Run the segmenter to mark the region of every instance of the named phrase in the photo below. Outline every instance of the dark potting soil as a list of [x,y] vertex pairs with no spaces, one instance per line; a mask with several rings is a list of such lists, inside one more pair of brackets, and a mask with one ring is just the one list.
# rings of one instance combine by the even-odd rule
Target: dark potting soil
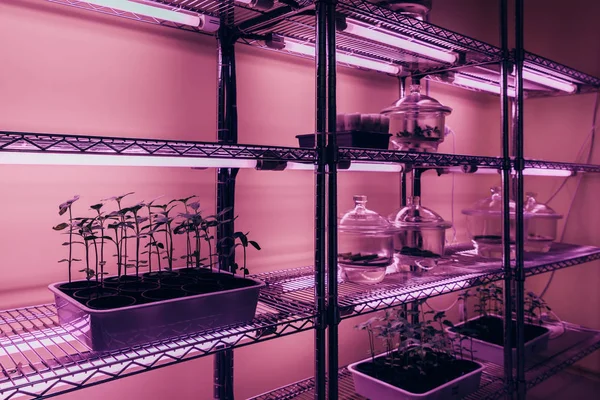
[[[449,329],[454,332],[490,343],[495,344],[500,346],[504,346],[503,319],[495,316],[483,316],[475,320],[469,321],[462,325]],[[524,328],[525,343],[526,343],[548,332],[547,328],[541,326],[530,324],[525,324]],[[512,323],[511,347],[516,348],[516,324]]]
[[175,276],[171,277],[163,278],[158,281],[161,287],[172,288],[179,288],[184,285],[189,284],[196,283],[196,279],[191,276]]
[[480,365],[472,361],[456,359],[443,354],[438,354],[430,353],[427,356],[431,362],[425,367],[424,374],[414,367],[416,363],[416,357],[413,355],[408,357],[404,356],[395,355],[393,365],[389,356],[375,359],[375,363],[368,361],[357,365],[356,369],[361,372],[369,376],[387,383],[411,393],[420,394],[425,393],[455,379],[478,369]]
[[182,286],[182,290],[190,295],[201,294],[212,293],[224,290],[222,285],[216,282],[208,282],[204,283],[196,283]]
[[79,290],[73,293],[72,297],[86,301],[95,298],[108,296],[112,295],[116,295],[118,293],[116,289],[108,288],[96,287],[94,288],[90,288]]

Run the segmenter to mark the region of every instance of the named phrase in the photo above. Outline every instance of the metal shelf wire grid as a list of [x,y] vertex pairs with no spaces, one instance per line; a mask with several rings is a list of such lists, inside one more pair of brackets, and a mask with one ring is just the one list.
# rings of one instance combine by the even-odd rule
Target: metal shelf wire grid
[[189,335],[184,335],[167,340],[105,353],[91,351],[59,325],[54,305],[42,305],[4,311],[0,311],[0,399],[5,400],[16,398],[25,399],[48,397],[160,367],[212,354],[224,348],[239,347],[308,330],[314,327],[314,305],[305,303],[301,299],[295,300],[293,292],[281,297],[280,283],[294,279],[295,269],[288,275],[287,271],[256,275],[258,279],[264,279],[268,284],[261,292],[255,318],[250,324],[233,326]]
[[182,141],[88,136],[81,136],[54,134],[46,134],[11,132],[0,132],[0,152],[13,152],[75,154],[89,154],[112,155],[141,156],[185,157],[237,159],[257,159],[280,161],[314,162],[316,157],[314,149],[269,146],[234,144],[222,144],[205,142]]
[[[527,385],[529,389],[558,373],[596,350],[600,348],[600,332],[574,326],[570,326],[563,334],[549,342],[548,349],[539,353],[527,360],[527,370],[526,375]],[[483,373],[478,391],[466,397],[466,400],[490,400],[502,398],[506,392],[503,380],[503,367],[487,362],[482,362],[485,368]],[[310,400],[314,398],[314,378],[309,378],[252,398],[249,400]],[[367,400],[355,393],[351,373],[344,367],[338,374],[339,390],[339,400]]]
[[387,162],[413,164],[436,166],[452,166],[473,165],[483,167],[496,168],[501,169],[503,164],[503,159],[499,157],[471,156],[467,155],[436,153],[429,153],[411,152],[387,150],[359,149],[354,148],[340,147],[339,152],[340,159],[344,159],[352,161],[375,162]]
[[[221,17],[224,22],[233,25],[238,25],[242,23],[264,15],[268,12],[271,12],[286,7],[286,4],[276,1],[271,9],[266,11],[255,9],[248,5],[230,0],[145,0],[149,3],[157,3],[157,6],[162,6],[172,10],[178,10],[214,16]],[[145,16],[140,14],[128,12],[124,12],[108,7],[104,7],[86,2],[85,0],[45,0],[50,2],[81,9],[129,19],[137,21],[190,31],[204,33],[198,28]],[[311,4],[313,0],[299,0],[295,2],[301,7]]]

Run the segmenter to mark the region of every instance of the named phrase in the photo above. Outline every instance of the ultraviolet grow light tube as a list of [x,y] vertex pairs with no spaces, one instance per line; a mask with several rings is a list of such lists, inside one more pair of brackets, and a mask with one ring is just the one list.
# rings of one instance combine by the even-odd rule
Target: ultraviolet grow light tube
[[111,8],[111,9],[143,15],[149,17],[171,22],[200,28],[203,23],[201,15],[190,14],[177,11],[171,10],[157,6],[125,0],[80,0],[83,2],[102,7]]
[[[469,87],[489,92],[491,93],[500,94],[501,90],[500,86],[492,83],[481,80],[476,79],[465,75],[459,74],[454,74],[454,82],[455,84]],[[509,97],[515,97],[516,95],[514,87],[508,87],[507,93]]]
[[[182,157],[140,156],[135,156],[100,154],[47,153],[41,152],[32,153],[20,152],[0,152],[0,164],[17,165],[100,166],[147,167],[173,167],[196,168],[238,168],[255,169],[258,161],[253,160],[218,158]],[[340,172],[346,171],[355,172],[399,172],[403,171],[403,166],[398,164],[368,163],[352,163],[348,169],[339,169]],[[314,170],[314,164],[307,163],[287,162],[286,170]]]
[[549,87],[569,93],[574,93],[577,89],[577,85],[560,80],[558,78],[554,78],[547,76],[542,75],[537,73],[530,70],[525,67],[523,70],[523,79],[526,80],[537,83],[541,85]]
[[[573,171],[568,170],[556,169],[547,169],[525,168],[523,171],[523,175],[528,176],[545,176],[562,177],[566,177],[574,175]],[[477,174],[498,174],[501,172],[499,170],[492,168],[481,168],[472,173]],[[461,167],[451,167],[446,170],[452,173],[462,173],[464,172]]]
[[[391,64],[355,56],[338,52],[337,51],[336,56],[337,61],[356,66],[396,75],[400,72],[400,68]],[[315,50],[314,46],[307,44],[296,42],[285,37],[285,48],[283,49],[296,53],[313,57],[315,56]]]
[[375,26],[364,24],[354,20],[347,19],[347,26],[345,32],[381,43],[386,44],[415,53],[448,63],[454,64],[457,59],[457,54],[434,48],[400,36],[388,31],[378,30]]

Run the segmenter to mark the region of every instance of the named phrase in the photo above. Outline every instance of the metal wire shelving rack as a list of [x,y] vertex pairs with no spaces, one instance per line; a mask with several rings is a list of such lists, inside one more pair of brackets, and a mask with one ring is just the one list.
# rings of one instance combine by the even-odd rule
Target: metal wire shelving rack
[[[437,274],[419,277],[392,273],[378,289],[347,283],[337,284],[334,262],[329,263],[329,303],[325,302],[326,267],[324,238],[336,239],[334,223],[329,232],[320,224],[314,232],[317,238],[315,266],[258,275],[269,284],[262,292],[256,318],[251,324],[190,335],[107,354],[94,354],[75,342],[58,326],[52,304],[0,312],[0,398],[50,396],[209,354],[217,354],[222,364],[232,348],[312,329],[318,335],[316,377],[257,397],[263,399],[324,398],[326,372],[324,363],[325,329],[335,332],[337,314],[343,319],[498,280],[509,279],[501,263],[490,263],[464,251],[449,252]],[[524,51],[521,43],[514,53],[423,21],[410,18],[364,0],[346,0],[314,2],[310,0],[278,0],[270,10],[257,10],[244,2],[209,0],[148,0],[170,9],[200,13],[221,18],[221,28],[217,34],[221,51],[220,68],[235,60],[234,42],[265,48],[270,35],[277,34],[312,44],[318,49],[325,49],[325,35],[335,39],[337,52],[385,62],[399,67],[400,77],[416,76],[457,86],[446,75],[455,71],[481,78],[500,87],[510,64],[517,65],[517,84],[524,64],[550,77],[558,77],[577,85],[577,93],[600,92],[600,79]],[[317,185],[317,221],[325,221],[326,209],[335,211],[335,203],[324,204],[325,166],[330,168],[329,192],[335,194],[336,167],[341,162],[394,163],[425,167],[471,166],[501,170],[506,177],[514,173],[518,183],[523,168],[559,169],[577,172],[600,172],[600,166],[524,159],[522,155],[493,157],[337,148],[327,155],[324,142],[318,141],[315,149],[237,144],[237,128],[232,111],[235,100],[227,89],[232,84],[235,93],[235,72],[231,75],[223,74],[219,83],[219,143],[12,132],[0,132],[0,163],[13,163],[13,154],[32,154],[134,157],[138,158],[251,160],[310,164],[323,179]],[[325,29],[326,18],[339,14],[459,54],[457,63],[449,64],[374,41],[331,29],[331,19]],[[572,344],[545,356],[537,365],[527,365],[526,382],[529,388],[600,347],[600,334],[571,326],[563,338],[570,338],[581,330],[585,333]],[[558,244],[550,254],[532,259],[518,259],[515,266],[525,277],[600,259],[600,248]],[[323,139],[328,130],[323,117],[335,115],[335,93],[326,95],[325,71],[335,78],[334,57],[327,60],[317,50],[317,131]],[[100,6],[84,0],[45,0],[50,2],[142,22],[206,34],[201,29]],[[513,389],[502,379],[505,372],[499,367],[490,365],[479,391],[471,398],[484,398]],[[339,398],[356,399],[348,372],[342,368],[339,373]],[[523,84],[522,97],[557,96],[563,93],[536,85]],[[230,196],[231,186],[223,185],[218,189],[218,205],[223,208],[234,201]],[[337,348],[336,332],[330,335],[330,349]],[[226,367],[218,363],[214,374],[221,374]],[[337,363],[330,356],[330,368],[337,372]],[[337,392],[338,386],[330,383],[330,394]],[[230,394],[219,391],[220,398],[228,398]],[[522,137],[522,128],[516,135]]]

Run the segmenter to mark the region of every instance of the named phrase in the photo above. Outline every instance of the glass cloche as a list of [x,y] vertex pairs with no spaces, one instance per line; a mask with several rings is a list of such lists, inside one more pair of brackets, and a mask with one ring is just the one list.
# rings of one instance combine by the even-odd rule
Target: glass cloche
[[[500,187],[493,187],[491,190],[491,196],[476,202],[471,208],[461,211],[467,218],[467,229],[478,254],[485,257],[501,258],[503,253],[502,238],[503,234],[502,191]],[[514,201],[510,199],[509,206],[510,240],[511,242],[511,258],[514,258],[514,247],[516,236],[516,219],[515,215],[516,206]],[[527,232],[529,215],[528,213],[524,213],[524,231]]]
[[562,218],[562,215],[558,214],[550,207],[544,204],[537,202],[536,198],[537,194],[533,193],[526,193],[525,210],[531,215],[528,222],[527,235],[525,239],[525,250],[533,252],[548,252],[557,236],[557,228],[558,220]]
[[452,224],[446,221],[434,211],[420,205],[420,197],[416,196],[407,199],[407,205],[389,217],[390,222],[396,230],[394,234],[394,250],[397,255],[400,269],[416,270],[418,268],[427,270],[437,265],[437,261],[444,253],[446,229],[451,228]]
[[400,99],[380,113],[389,116],[390,121],[389,132],[392,136],[390,140],[396,150],[427,152],[436,152],[439,144],[444,141],[445,127],[445,117],[451,113],[452,109],[443,105],[432,97],[421,94],[419,85],[410,85],[410,94]]
[[385,276],[386,268],[393,263],[393,241],[391,227],[387,220],[377,213],[366,208],[367,196],[361,195],[354,195],[355,207],[342,216],[338,225],[338,264],[342,273],[348,281],[359,283],[374,284],[381,282]]

